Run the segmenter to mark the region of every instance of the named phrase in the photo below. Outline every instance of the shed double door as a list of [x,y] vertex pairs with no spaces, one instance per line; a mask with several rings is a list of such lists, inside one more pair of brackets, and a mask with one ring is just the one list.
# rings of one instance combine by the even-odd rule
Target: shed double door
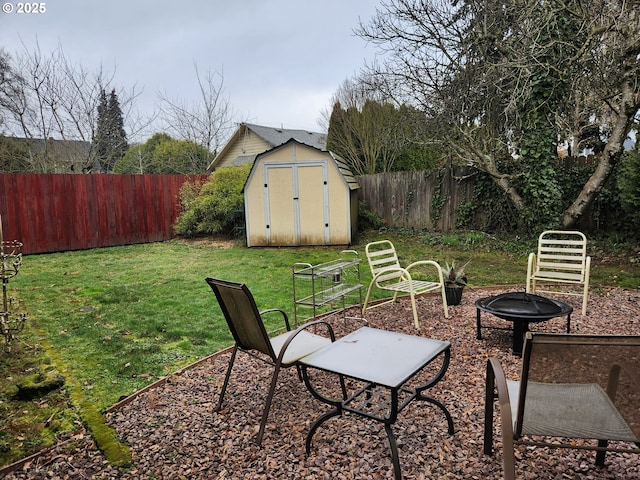
[[265,205],[266,235],[267,245],[323,245],[329,243],[329,221],[327,161],[310,162],[305,160],[304,164],[294,163],[266,163],[263,170]]

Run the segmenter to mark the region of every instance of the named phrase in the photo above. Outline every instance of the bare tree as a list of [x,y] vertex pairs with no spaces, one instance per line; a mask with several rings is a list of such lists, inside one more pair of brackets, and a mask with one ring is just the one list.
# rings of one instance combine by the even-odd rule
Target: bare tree
[[11,63],[11,56],[4,50],[0,48],[0,132],[6,128],[7,117],[12,110],[23,80],[20,76],[14,69]]
[[418,133],[420,124],[424,116],[406,105],[395,105],[394,100],[384,95],[376,86],[373,79],[365,76],[355,76],[344,81],[330,100],[333,106],[331,113],[323,112],[322,115],[328,125],[327,148],[338,154],[347,162],[354,173],[361,175],[392,171],[396,169],[397,160],[413,145],[422,140]]
[[159,94],[161,103],[160,112],[160,118],[163,123],[164,130],[177,139],[190,141],[205,148],[214,155],[226,140],[233,126],[232,118],[233,114],[228,98],[224,94],[224,78],[222,73],[209,71],[205,74],[201,75],[195,63],[194,67],[200,98],[191,102],[179,98],[171,99],[165,94]]
[[357,34],[379,46],[386,54],[384,63],[368,67],[372,73],[386,79],[381,84],[421,108],[429,118],[436,119],[433,131],[450,150],[459,163],[472,166],[488,174],[505,193],[517,210],[523,212],[531,205],[525,182],[516,181],[526,175],[543,183],[530,188],[546,188],[547,192],[560,191],[560,186],[554,183],[551,162],[558,140],[580,138],[595,125],[603,146],[595,171],[573,203],[556,220],[565,227],[573,226],[594,200],[609,177],[623,150],[623,144],[640,109],[640,12],[637,1],[611,0],[512,0],[508,2],[493,0],[389,0],[382,5],[370,23],[361,25]]
[[[82,65],[72,63],[59,46],[49,54],[43,53],[38,44],[32,52],[26,49],[15,56],[14,70],[19,73],[22,80],[16,90],[9,105],[1,105],[9,131],[30,139],[39,140],[42,148],[32,150],[32,171],[51,172],[86,171],[94,167],[95,161],[94,155],[90,147],[97,123],[97,108],[102,90],[116,90],[123,111],[129,112],[138,95],[134,86],[130,91],[115,87],[115,72],[106,72],[101,68],[92,73]],[[62,140],[78,147],[72,158],[54,157],[49,149],[51,139]]]

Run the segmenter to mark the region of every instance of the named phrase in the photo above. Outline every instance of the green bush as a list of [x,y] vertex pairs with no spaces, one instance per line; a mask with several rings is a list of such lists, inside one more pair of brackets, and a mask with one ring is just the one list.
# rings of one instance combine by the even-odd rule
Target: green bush
[[205,171],[211,159],[211,154],[207,149],[191,141],[174,139],[167,134],[157,133],[143,144],[133,146],[127,151],[122,159],[117,162],[114,168],[114,173],[129,174],[140,174],[144,173],[159,174],[199,174]]
[[358,231],[376,230],[385,226],[384,219],[377,213],[373,211],[363,202],[359,202],[358,213]]
[[202,187],[196,197],[194,194],[198,189],[197,185],[187,183],[182,187],[180,195],[183,212],[178,219],[174,227],[176,233],[188,237],[193,237],[199,235],[230,234],[237,223],[244,218],[244,201],[243,188],[251,168],[251,163],[238,167],[227,167],[218,169]]
[[[633,150],[625,153],[620,168],[620,173],[618,176],[618,184],[621,206],[625,216],[625,222],[628,227],[634,226],[637,230],[640,223],[640,150]],[[640,232],[636,230],[636,234]]]
[[206,182],[200,179],[192,181],[188,181],[183,184],[179,193],[179,200],[181,208],[182,214],[192,209],[194,202],[196,202],[201,191],[203,186]]

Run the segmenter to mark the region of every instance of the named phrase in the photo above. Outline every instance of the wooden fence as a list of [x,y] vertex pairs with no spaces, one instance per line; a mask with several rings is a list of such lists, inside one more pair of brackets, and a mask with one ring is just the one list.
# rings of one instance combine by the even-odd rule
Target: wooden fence
[[[5,240],[18,240],[24,243],[23,253],[40,253],[162,241],[174,237],[173,226],[179,214],[178,192],[186,180],[207,180],[209,176],[157,175],[122,175],[0,174],[0,212],[2,216]],[[474,179],[472,170],[455,168],[436,171],[414,171],[360,176],[358,197],[369,208],[380,215],[388,227],[419,229],[442,232],[455,231],[461,205],[474,201]]]
[[186,180],[205,179],[209,176],[160,175],[48,174],[0,174],[0,212],[2,216],[4,239],[22,241],[24,254],[52,252],[161,241],[174,237],[173,226],[179,214],[178,192]]
[[459,169],[455,168],[436,171],[421,171],[399,172],[361,176],[357,178],[360,187],[358,197],[370,209],[382,217],[386,226],[398,228],[427,229],[433,231],[447,232],[455,230],[458,211],[460,204],[473,201],[473,182],[470,169]]

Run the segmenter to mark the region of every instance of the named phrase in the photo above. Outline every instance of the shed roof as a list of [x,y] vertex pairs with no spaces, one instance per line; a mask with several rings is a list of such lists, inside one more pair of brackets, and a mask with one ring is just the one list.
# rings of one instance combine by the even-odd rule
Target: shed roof
[[[338,169],[348,186],[349,190],[355,190],[360,188],[356,178],[345,161],[339,156],[323,148],[314,147],[307,144],[309,147],[319,151],[326,155],[329,155],[336,165]],[[262,153],[255,156],[255,160],[262,157],[270,154],[274,151],[290,143],[303,143],[294,138],[290,138],[290,139],[281,144],[274,147]],[[255,161],[254,166],[251,170],[255,169]]]
[[336,163],[340,172],[344,178],[348,185],[350,190],[354,190],[360,188],[356,178],[346,162],[339,156],[330,151],[328,152]]

